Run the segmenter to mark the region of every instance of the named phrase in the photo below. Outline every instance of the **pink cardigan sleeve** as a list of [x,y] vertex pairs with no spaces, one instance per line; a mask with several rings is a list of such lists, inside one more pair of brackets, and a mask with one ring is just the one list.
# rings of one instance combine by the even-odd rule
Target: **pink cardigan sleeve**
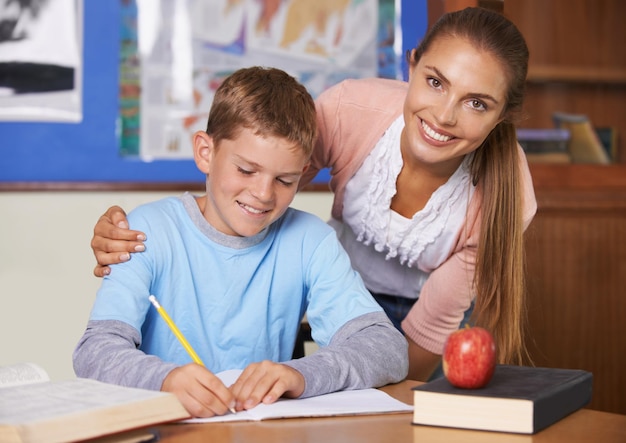
[[[402,327],[406,335],[418,345],[433,353],[441,355],[445,341],[448,335],[458,328],[465,312],[470,306],[475,296],[473,286],[478,240],[480,229],[480,210],[482,198],[479,192],[475,192],[469,207],[466,226],[460,235],[457,246],[448,259],[438,268],[432,272],[423,287],[418,300],[402,323]],[[531,177],[526,158],[520,146],[520,154],[523,195],[523,218],[524,230],[528,227],[536,212],[537,206]]]

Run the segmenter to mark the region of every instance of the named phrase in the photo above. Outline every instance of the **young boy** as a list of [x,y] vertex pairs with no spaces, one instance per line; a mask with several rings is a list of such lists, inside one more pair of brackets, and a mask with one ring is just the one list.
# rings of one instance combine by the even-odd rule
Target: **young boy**
[[[122,385],[174,392],[193,416],[223,415],[230,408],[240,410],[275,401],[280,397],[309,397],[339,390],[375,387],[403,380],[408,371],[407,343],[368,293],[331,227],[317,217],[289,208],[309,159],[316,137],[315,103],[302,85],[281,70],[252,67],[234,72],[216,91],[206,130],[193,134],[194,158],[198,168],[206,175],[206,195],[199,197],[186,194],[140,206],[129,214],[130,226],[147,234],[146,251],[125,263],[117,264],[102,282],[86,330],[73,355],[75,374]],[[301,320],[305,312],[320,350],[298,360],[290,360]],[[207,367],[190,362],[190,357],[149,301],[149,296],[155,295]],[[244,369],[238,381],[228,389],[214,374],[227,369]]]

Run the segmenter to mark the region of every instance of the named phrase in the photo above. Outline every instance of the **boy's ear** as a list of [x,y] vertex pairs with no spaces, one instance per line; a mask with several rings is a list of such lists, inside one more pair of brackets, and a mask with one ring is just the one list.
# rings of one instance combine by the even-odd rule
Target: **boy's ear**
[[199,170],[205,174],[208,174],[213,153],[215,147],[214,145],[213,138],[204,131],[197,131],[193,136],[193,150],[195,162]]

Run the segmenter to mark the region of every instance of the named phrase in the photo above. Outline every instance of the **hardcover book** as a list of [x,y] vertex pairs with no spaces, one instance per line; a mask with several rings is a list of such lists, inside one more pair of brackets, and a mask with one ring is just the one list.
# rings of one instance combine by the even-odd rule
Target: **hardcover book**
[[611,163],[611,159],[603,146],[598,134],[589,119],[586,115],[579,115],[556,112],[551,114],[556,128],[567,129],[570,133],[570,139],[568,145],[568,149],[573,163],[583,163],[606,164]]
[[547,427],[588,404],[592,395],[592,373],[583,370],[505,365],[498,365],[492,378],[486,387],[478,389],[463,389],[454,387],[444,377],[414,388],[414,409],[413,424],[528,434],[533,434]]
[[570,137],[569,131],[565,129],[534,129],[518,128],[516,131],[519,144],[523,149],[529,162],[554,163],[571,163],[572,161],[568,148]]
[[52,443],[71,442],[116,435],[125,441],[142,441],[144,432],[125,433],[156,424],[190,418],[188,413],[174,394],[120,386],[82,378],[51,382],[45,371],[37,365],[24,363],[0,367],[0,443]]

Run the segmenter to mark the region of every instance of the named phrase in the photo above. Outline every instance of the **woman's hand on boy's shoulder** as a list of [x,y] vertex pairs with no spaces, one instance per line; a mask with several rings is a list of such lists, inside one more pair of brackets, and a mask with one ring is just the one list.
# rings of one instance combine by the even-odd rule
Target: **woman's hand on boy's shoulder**
[[146,249],[143,243],[146,237],[144,233],[129,229],[126,214],[122,208],[118,206],[112,206],[99,218],[94,228],[94,234],[91,241],[91,247],[98,263],[94,269],[94,275],[98,277],[103,277],[111,272],[108,265],[124,262],[130,259],[130,253],[135,252],[140,252]]
[[162,384],[161,391],[174,393],[189,413],[195,417],[210,417],[218,415],[223,415],[235,407],[235,398],[231,392],[218,377],[203,366],[192,363],[174,369],[167,375]]
[[286,365],[265,360],[257,363],[253,363],[246,367],[238,379],[230,388],[236,400],[236,404],[235,409],[238,411],[246,409],[251,409],[260,403],[269,404],[274,402],[283,396],[290,398],[297,398],[304,392],[305,382],[303,375],[298,371]]

